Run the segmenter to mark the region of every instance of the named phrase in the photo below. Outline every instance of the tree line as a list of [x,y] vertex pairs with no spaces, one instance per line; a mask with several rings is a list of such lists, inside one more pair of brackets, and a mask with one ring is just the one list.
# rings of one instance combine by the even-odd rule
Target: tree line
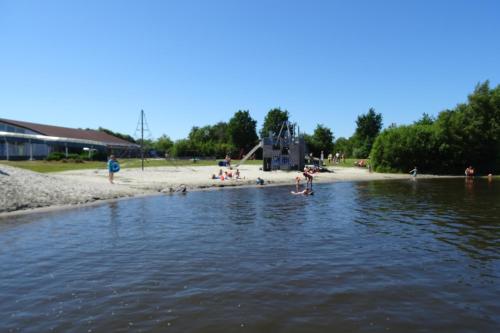
[[[257,121],[252,118],[248,110],[238,110],[228,122],[219,122],[213,125],[197,126],[192,127],[187,137],[174,142],[170,137],[164,134],[155,140],[145,139],[143,143],[146,152],[152,155],[178,157],[206,157],[223,158],[228,154],[235,158],[240,158],[254,147],[260,139],[267,136],[271,133],[278,134],[284,121],[290,121],[290,113],[280,108],[272,108],[266,115],[261,129],[257,134]],[[362,158],[367,157],[372,144],[382,125],[382,116],[375,113],[374,109],[370,109],[366,115],[358,116],[356,133],[350,139],[340,138],[335,141],[335,137],[331,129],[323,124],[317,124],[312,134],[301,133],[305,139],[307,151],[315,156],[320,156],[322,151],[325,156],[336,151],[343,152],[347,157],[352,156]],[[141,139],[136,140],[129,135],[116,132],[100,127],[99,130],[137,144],[141,144]]]
[[[427,173],[448,174],[462,173],[465,166],[472,165],[482,173],[498,173],[500,169],[500,85],[491,90],[487,81],[478,85],[468,97],[467,103],[460,104],[454,109],[442,111],[435,118],[424,113],[421,119],[410,125],[399,125],[392,124],[383,130],[383,116],[372,108],[357,117],[355,131],[351,137],[341,137],[336,139],[332,130],[323,124],[318,124],[311,134],[303,133],[307,151],[319,157],[322,151],[326,157],[329,153],[340,152],[346,156],[360,159],[371,158],[370,164],[376,172],[406,172],[416,166],[419,170]],[[252,118],[248,110],[238,110],[228,121],[200,127],[196,126],[192,127],[187,138],[173,141],[165,134],[155,140],[144,140],[145,151],[156,152],[157,156],[186,157],[206,157],[223,158],[228,154],[235,158],[240,158],[254,147],[261,138],[273,133],[278,133],[284,121],[290,121],[289,111],[274,107],[267,114],[261,129],[257,133],[257,121]],[[99,128],[108,133],[138,144],[142,143],[126,135]]]
[[380,133],[375,140],[370,155],[373,168],[377,171],[384,172],[406,172],[415,166],[420,170],[426,173],[447,174],[463,174],[465,168],[471,164],[480,174],[498,173],[500,169],[500,85],[492,89],[487,81],[477,85],[473,93],[469,95],[466,103],[459,104],[454,108],[440,112],[435,119],[426,114],[418,121],[411,125],[397,126],[391,126]]
[[[228,122],[219,122],[213,125],[197,126],[192,127],[187,137],[174,142],[170,137],[164,134],[155,140],[145,139],[143,143],[145,149],[150,155],[178,157],[206,157],[223,158],[228,154],[235,158],[240,158],[250,151],[259,142],[260,138],[267,136],[271,133],[278,133],[284,121],[290,121],[289,111],[278,108],[273,108],[266,115],[262,128],[257,133],[257,121],[252,118],[248,110],[237,110]],[[324,125],[319,125],[312,135],[305,134],[307,144],[310,151],[319,154],[321,149],[327,153],[333,151],[333,141],[334,137],[332,131]],[[141,144],[141,140],[136,140],[127,135],[115,132],[100,127],[99,130],[137,144]]]

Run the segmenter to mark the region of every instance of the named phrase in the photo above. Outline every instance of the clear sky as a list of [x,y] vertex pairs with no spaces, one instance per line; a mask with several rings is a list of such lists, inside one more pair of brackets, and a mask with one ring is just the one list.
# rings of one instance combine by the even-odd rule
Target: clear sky
[[330,127],[336,136],[350,136],[354,131],[356,117],[373,107],[384,116],[384,125],[412,123],[425,112],[432,115],[463,102],[478,82],[489,80],[493,87],[500,83],[500,1],[431,0],[327,1],[237,1],[104,1],[49,1],[0,0],[0,117],[71,127],[95,128],[99,126],[134,135],[140,110],[145,110],[153,138],[165,133],[174,139],[185,138],[193,125],[202,126],[228,120],[238,109],[249,110],[260,127],[268,110],[276,106],[288,110],[301,129],[311,133],[318,122]]

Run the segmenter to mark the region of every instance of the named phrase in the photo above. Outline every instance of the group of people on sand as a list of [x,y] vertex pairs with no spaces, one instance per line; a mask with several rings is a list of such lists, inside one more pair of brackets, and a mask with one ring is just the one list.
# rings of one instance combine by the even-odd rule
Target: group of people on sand
[[241,174],[238,168],[236,170],[233,175],[233,168],[229,167],[229,170],[223,171],[224,170],[220,169],[218,175],[214,174],[212,174],[211,179],[216,180],[216,179],[220,179],[221,181],[228,180],[233,180],[233,179],[237,180],[241,179]]
[[333,155],[331,152],[328,156],[328,160],[329,164],[335,163],[333,164],[345,163],[345,154],[340,152],[338,152]]
[[[309,167],[305,167],[302,173],[302,175],[306,181],[306,187],[304,190],[300,190],[300,186],[302,178],[301,176],[296,176],[295,181],[297,190],[290,192],[295,195],[311,195],[314,193],[312,189],[313,178],[314,173],[319,172],[319,168]],[[224,171],[220,169],[217,175],[212,173],[211,180],[220,179],[221,181],[228,180],[237,180],[242,179],[240,171],[238,168],[234,173],[232,168],[230,165],[231,159],[228,154],[225,159],[228,170]],[[108,179],[111,184],[114,184],[114,174],[120,171],[120,165],[115,156],[116,155],[111,155],[107,163],[108,169]],[[465,169],[465,175],[467,178],[471,178],[475,176],[475,172],[474,167],[470,166]],[[418,170],[416,166],[408,172],[415,178],[417,177]],[[259,178],[256,184],[264,184],[263,180]],[[492,180],[492,174],[488,174],[488,179]]]

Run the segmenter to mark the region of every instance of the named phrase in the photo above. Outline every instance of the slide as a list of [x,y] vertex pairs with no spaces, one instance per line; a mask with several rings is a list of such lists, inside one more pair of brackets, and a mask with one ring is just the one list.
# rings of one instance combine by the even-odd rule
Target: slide
[[237,168],[241,165],[250,157],[254,154],[257,150],[258,149],[262,147],[262,141],[254,147],[250,152],[246,154],[243,158],[235,167]]

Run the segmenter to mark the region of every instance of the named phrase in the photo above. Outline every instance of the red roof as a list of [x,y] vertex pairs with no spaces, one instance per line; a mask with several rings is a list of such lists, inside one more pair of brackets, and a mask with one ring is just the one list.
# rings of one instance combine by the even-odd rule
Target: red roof
[[21,121],[5,119],[0,118],[0,122],[8,123],[20,127],[34,131],[43,135],[50,136],[89,140],[103,142],[108,144],[125,145],[136,145],[130,142],[106,133],[101,131],[91,130],[76,129],[49,125],[39,124]]

